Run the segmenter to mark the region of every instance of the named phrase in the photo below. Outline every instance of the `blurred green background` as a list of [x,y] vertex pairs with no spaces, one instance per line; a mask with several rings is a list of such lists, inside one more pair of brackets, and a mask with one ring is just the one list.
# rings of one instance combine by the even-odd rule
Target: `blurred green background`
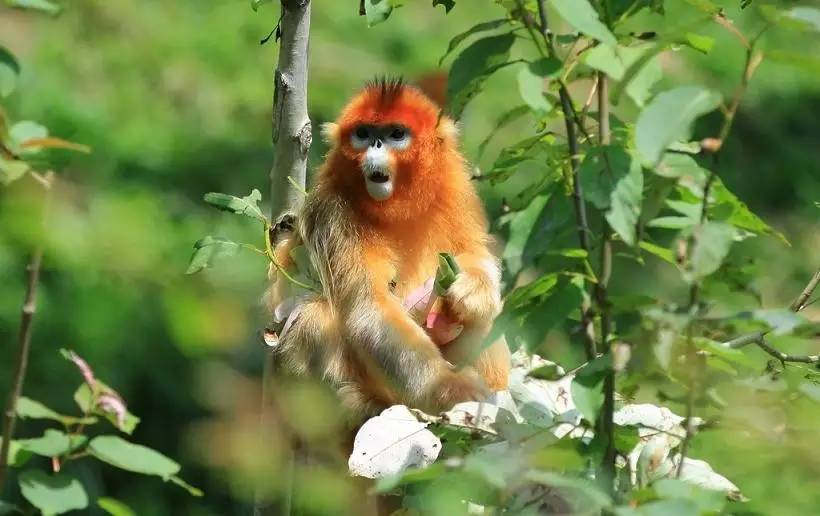
[[[53,152],[61,180],[44,237],[38,230],[34,185],[26,180],[0,191],[0,388],[5,402],[24,289],[24,267],[36,239],[46,244],[40,302],[25,393],[65,412],[73,411],[71,393],[81,378],[56,350],[71,347],[90,362],[98,375],[121,393],[142,421],[133,438],[182,462],[184,478],[206,492],[200,499],[157,479],[118,472],[90,462],[76,465],[91,495],[104,493],[123,500],[140,514],[247,515],[253,497],[249,474],[264,471],[277,483],[282,442],[272,433],[270,458],[254,454],[262,352],[259,335],[265,319],[259,300],[265,284],[265,259],[248,253],[221,267],[193,277],[183,275],[195,241],[206,233],[253,241],[260,235],[253,223],[210,210],[200,200],[209,190],[244,195],[255,187],[265,194],[271,158],[270,103],[277,44],[259,45],[276,23],[279,6],[270,3],[255,14],[246,0],[91,0],[70,3],[57,19],[0,8],[0,40],[18,55],[23,66],[22,83],[8,105],[13,120],[34,119],[49,127],[52,134],[91,146],[94,152],[86,157]],[[820,70],[798,69],[764,61],[743,103],[736,126],[717,170],[729,187],[792,241],[791,249],[765,237],[747,246],[760,263],[758,286],[765,307],[782,307],[799,291],[820,259],[820,106]],[[444,69],[437,64],[450,38],[478,22],[503,16],[503,10],[485,0],[462,0],[449,15],[425,1],[409,1],[385,23],[368,29],[355,1],[314,0],[312,17],[309,102],[314,128],[331,119],[356,89],[377,74],[402,75],[411,81]],[[816,406],[777,403],[773,397],[733,399],[727,418],[734,429],[703,434],[695,443],[693,456],[707,459],[753,499],[748,508],[770,514],[811,514],[820,503],[815,479],[820,475],[820,415]],[[515,71],[505,70],[493,77],[463,118],[464,152],[474,166],[488,167],[501,147],[526,136],[533,126],[523,121],[504,129],[479,160],[476,150],[501,113],[518,103],[510,94]],[[664,54],[661,62],[677,83],[704,83],[731,95],[742,67],[743,51],[718,27],[702,28],[719,42],[709,57],[676,51]],[[312,511],[332,515],[353,496],[349,484],[314,471],[318,485]],[[292,417],[313,418],[304,424],[322,426],[327,398],[306,391]],[[483,190],[489,213],[499,214],[502,197],[515,193],[515,184],[496,191]],[[794,36],[774,34],[778,47],[811,44]],[[317,166],[325,149],[317,133],[311,153],[311,169]],[[31,436],[40,430],[36,423],[22,422],[18,435]],[[778,429],[786,422],[804,430],[785,437]],[[816,305],[805,312],[809,318],[820,315]],[[740,20],[737,2],[726,2]]]

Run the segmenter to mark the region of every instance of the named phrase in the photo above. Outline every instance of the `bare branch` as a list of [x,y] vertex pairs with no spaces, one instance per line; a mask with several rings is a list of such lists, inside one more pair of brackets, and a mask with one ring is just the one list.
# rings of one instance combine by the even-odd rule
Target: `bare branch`
[[790,309],[795,312],[799,312],[809,304],[808,300],[814,291],[820,284],[820,268],[819,268],[801,293],[790,306]]
[[820,363],[820,355],[792,355],[786,354],[774,348],[768,344],[763,336],[761,336],[753,342],[768,354],[776,358],[782,362],[792,362],[807,363],[811,364]]
[[[18,347],[13,376],[13,381],[3,417],[2,444],[0,444],[0,492],[4,485],[11,441],[13,437],[16,424],[16,406],[21,394],[27,370],[33,326],[33,322],[37,306],[37,297],[42,259],[42,245],[37,245],[26,268],[27,273],[26,294],[21,310],[21,321],[18,342]],[[54,174],[50,171],[42,177],[45,193],[42,210],[43,224],[47,215],[50,202]]]

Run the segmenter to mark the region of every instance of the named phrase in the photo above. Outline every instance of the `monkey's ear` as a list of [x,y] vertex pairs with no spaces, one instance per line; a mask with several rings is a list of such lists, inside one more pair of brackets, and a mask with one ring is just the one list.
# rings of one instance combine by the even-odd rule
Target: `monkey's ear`
[[321,125],[321,134],[323,139],[327,144],[332,145],[338,143],[338,137],[339,129],[338,124],[332,122],[328,122]]
[[457,124],[451,118],[442,115],[439,121],[438,126],[438,132],[441,137],[448,140],[453,141],[457,140],[459,133],[459,129]]

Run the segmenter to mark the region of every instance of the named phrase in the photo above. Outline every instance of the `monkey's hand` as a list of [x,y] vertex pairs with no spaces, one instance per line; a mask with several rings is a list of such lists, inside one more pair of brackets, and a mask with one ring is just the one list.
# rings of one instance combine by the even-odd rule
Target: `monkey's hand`
[[431,393],[432,403],[437,410],[447,410],[457,403],[468,401],[484,401],[490,396],[490,391],[486,384],[473,368],[466,367],[459,371],[452,370],[442,376],[433,388]]
[[500,291],[497,268],[492,261],[487,260],[483,263],[465,267],[457,274],[456,279],[444,295],[445,302],[447,307],[457,320],[466,324],[492,321],[501,311]]

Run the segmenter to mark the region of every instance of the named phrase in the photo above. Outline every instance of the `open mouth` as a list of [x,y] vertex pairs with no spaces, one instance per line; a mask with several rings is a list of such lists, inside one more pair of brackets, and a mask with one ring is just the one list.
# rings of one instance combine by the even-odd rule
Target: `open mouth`
[[374,171],[368,175],[368,180],[375,183],[386,183],[390,179],[388,175],[380,171]]
[[372,170],[365,175],[366,179],[365,183],[368,194],[375,200],[380,201],[384,201],[391,197],[393,190],[393,182],[389,173],[381,170]]

